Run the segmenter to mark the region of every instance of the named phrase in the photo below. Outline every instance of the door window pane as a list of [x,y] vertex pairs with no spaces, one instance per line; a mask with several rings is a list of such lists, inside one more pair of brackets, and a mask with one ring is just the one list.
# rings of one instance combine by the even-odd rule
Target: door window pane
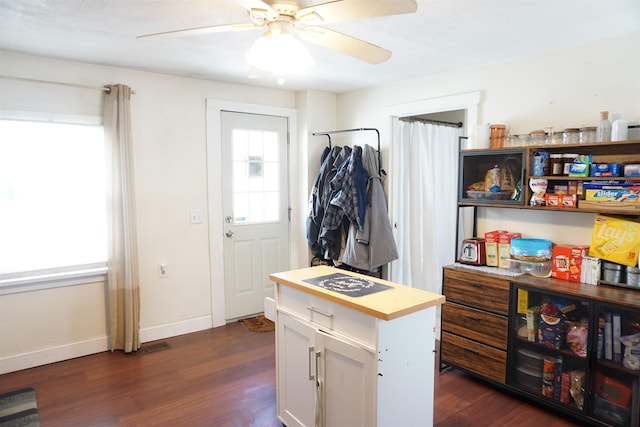
[[278,136],[276,132],[239,129],[234,129],[232,133],[233,155],[233,189],[234,223],[241,224],[272,222],[279,221],[279,163]]

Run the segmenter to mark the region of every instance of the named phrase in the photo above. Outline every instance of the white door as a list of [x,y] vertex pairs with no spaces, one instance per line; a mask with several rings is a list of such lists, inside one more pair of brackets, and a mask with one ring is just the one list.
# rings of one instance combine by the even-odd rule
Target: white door
[[286,270],[288,266],[289,246],[289,227],[287,179],[288,173],[288,121],[286,117],[222,111],[221,116],[222,170],[223,240],[226,320],[236,319],[264,312],[264,297],[273,296],[274,288],[268,276],[272,273]]
[[278,329],[277,355],[276,359],[278,376],[277,397],[277,413],[286,427],[316,427],[316,390],[318,370],[317,357],[317,352],[314,341],[316,332],[315,328],[292,317],[281,311],[277,311],[276,325]]
[[364,427],[376,425],[376,383],[377,375],[375,371],[376,364],[376,357],[374,353],[344,341],[334,336],[318,331],[315,338],[316,351],[320,352],[321,358],[319,365],[319,371],[320,384],[318,392],[321,397],[317,402],[322,402],[323,406],[319,412],[322,418],[318,424],[327,427],[337,426]]

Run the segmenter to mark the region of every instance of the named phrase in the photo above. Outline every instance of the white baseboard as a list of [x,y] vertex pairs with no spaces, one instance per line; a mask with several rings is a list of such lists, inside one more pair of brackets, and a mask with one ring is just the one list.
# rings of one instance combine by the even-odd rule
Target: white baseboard
[[[18,354],[0,358],[0,375],[47,364],[107,351],[108,347],[107,337],[103,336],[53,347],[46,348],[26,353]],[[149,328],[141,329],[140,333],[142,342],[148,342],[212,328],[212,320],[210,315],[202,317]]]
[[148,328],[142,329],[140,333],[142,343],[147,342],[154,341],[171,337],[213,328],[211,315],[196,318]]
[[0,374],[12,372],[52,363],[101,352],[108,350],[107,336],[104,336],[91,339],[59,346],[42,349],[26,353],[19,354],[6,357],[0,359]]

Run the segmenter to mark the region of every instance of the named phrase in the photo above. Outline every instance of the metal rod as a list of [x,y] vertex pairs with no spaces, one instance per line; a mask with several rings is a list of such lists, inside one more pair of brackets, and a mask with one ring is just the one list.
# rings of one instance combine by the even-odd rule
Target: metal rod
[[[30,82],[51,84],[89,89],[100,90],[109,93],[111,89],[107,86],[99,86],[85,85],[73,83],[52,81],[46,80],[27,78],[22,77],[8,76],[0,75],[0,78],[14,80]],[[131,92],[135,94],[135,90]]]
[[429,124],[434,124],[459,128],[463,127],[463,122],[450,122],[431,119],[420,118],[416,117],[404,117],[399,119],[400,121],[411,122],[419,122]]
[[376,128],[354,128],[352,129],[335,130],[331,131],[317,132],[312,133],[313,136],[326,136],[329,140],[329,147],[331,147],[331,140],[330,135],[334,134],[343,133],[355,132],[366,131],[375,131],[377,135],[377,149],[378,159],[379,173],[381,176],[386,174],[382,168],[381,159],[380,131]]

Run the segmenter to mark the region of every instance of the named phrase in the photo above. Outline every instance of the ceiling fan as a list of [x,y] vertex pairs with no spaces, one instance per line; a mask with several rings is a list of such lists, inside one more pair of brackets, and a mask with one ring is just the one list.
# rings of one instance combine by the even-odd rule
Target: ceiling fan
[[295,0],[234,0],[248,10],[250,22],[219,25],[163,32],[138,36],[137,39],[153,39],[190,36],[229,31],[241,31],[267,28],[265,32],[254,44],[247,54],[247,60],[254,69],[254,74],[266,73],[287,74],[307,68],[313,64],[313,60],[299,39],[348,55],[371,64],[380,64],[391,57],[391,51],[359,39],[321,26],[322,24],[416,12],[417,8],[416,0],[337,0],[301,8]]

